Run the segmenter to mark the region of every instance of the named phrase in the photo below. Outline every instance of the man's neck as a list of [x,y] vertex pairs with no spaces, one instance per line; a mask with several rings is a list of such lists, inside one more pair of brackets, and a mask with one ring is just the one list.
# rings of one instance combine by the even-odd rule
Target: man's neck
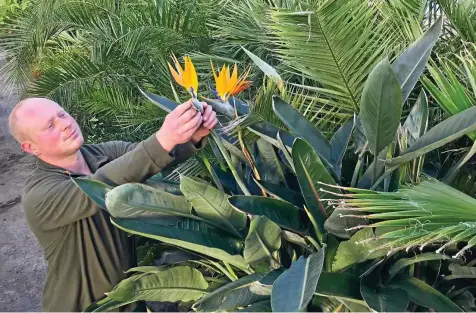
[[65,169],[71,172],[79,173],[87,175],[91,174],[89,167],[80,150],[79,149],[76,153],[59,159],[50,159],[38,157],[48,163]]

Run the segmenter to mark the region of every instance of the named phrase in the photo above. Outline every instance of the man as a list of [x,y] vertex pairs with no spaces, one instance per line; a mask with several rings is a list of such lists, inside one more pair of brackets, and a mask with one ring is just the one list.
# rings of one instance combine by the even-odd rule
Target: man
[[91,303],[101,298],[126,276],[124,272],[134,265],[132,240],[110,223],[109,215],[92,201],[74,184],[71,177],[86,177],[104,182],[113,186],[131,182],[141,182],[170,165],[182,162],[203,146],[203,140],[217,123],[216,113],[204,103],[204,115],[193,109],[191,101],[181,104],[166,117],[161,128],[147,139],[137,144],[118,141],[83,146],[84,139],[77,123],[59,104],[45,98],[29,98],[16,105],[9,118],[10,132],[20,144],[23,151],[36,156],[36,167],[26,182],[22,199],[28,226],[35,235],[44,251],[48,267],[42,302],[44,311],[82,311]]

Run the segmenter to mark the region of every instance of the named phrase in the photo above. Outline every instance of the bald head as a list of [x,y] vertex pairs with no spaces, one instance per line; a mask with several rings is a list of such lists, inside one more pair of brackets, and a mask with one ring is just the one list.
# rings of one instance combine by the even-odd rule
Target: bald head
[[26,127],[28,122],[25,118],[25,113],[34,111],[34,110],[42,105],[46,104],[50,104],[54,103],[59,106],[59,105],[52,101],[48,99],[44,98],[28,98],[21,101],[15,105],[9,117],[9,128],[10,132],[17,142],[21,143],[31,138],[28,134],[27,127]]

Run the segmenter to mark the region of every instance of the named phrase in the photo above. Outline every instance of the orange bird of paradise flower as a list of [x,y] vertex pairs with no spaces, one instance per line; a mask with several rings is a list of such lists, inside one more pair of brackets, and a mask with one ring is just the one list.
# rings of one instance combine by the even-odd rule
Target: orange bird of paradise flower
[[175,70],[169,62],[168,65],[170,72],[174,79],[178,84],[186,89],[191,95],[193,99],[193,104],[196,109],[201,112],[203,111],[203,107],[197,99],[198,91],[198,79],[196,71],[194,66],[189,56],[184,56],[184,69],[180,64],[177,58],[173,54],[172,56],[175,66]]
[[252,82],[245,80],[249,73],[249,68],[245,74],[238,78],[238,71],[236,63],[234,66],[233,71],[230,76],[230,68],[224,64],[218,75],[216,72],[212,62],[211,61],[211,65],[215,81],[215,92],[218,98],[223,101],[228,101],[229,96],[233,96],[238,94],[244,90],[250,87]]

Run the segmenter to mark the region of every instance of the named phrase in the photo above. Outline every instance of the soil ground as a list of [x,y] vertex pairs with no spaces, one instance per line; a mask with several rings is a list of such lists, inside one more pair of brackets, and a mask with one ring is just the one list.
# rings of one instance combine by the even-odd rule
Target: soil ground
[[[8,116],[20,97],[15,93],[7,93],[4,86],[0,84],[0,311],[41,311],[41,297],[46,271],[46,267],[43,257],[43,253],[33,235],[27,227],[21,203],[21,194],[24,182],[33,166],[33,158],[24,154],[9,133],[8,128]],[[4,60],[0,51],[0,69],[4,64]]]

